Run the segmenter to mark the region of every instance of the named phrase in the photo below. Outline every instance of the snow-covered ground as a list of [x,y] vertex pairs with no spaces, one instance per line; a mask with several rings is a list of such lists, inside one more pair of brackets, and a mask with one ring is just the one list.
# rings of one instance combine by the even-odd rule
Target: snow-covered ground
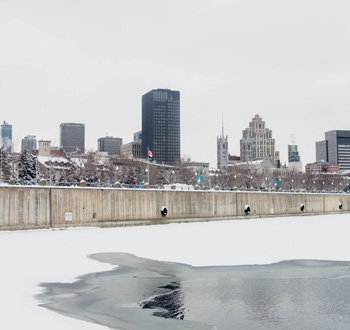
[[99,252],[127,252],[146,258],[190,264],[195,266],[210,265],[266,264],[283,260],[298,259],[350,260],[350,214],[337,215],[263,219],[208,222],[137,227],[111,228],[104,229],[96,228],[85,228],[62,230],[45,230],[14,232],[0,232],[0,309],[1,313],[0,324],[3,329],[25,329],[29,328],[57,330],[102,329],[104,327],[62,316],[40,307],[33,297],[40,289],[37,285],[41,282],[63,282],[74,281],[75,277],[87,273],[111,269],[111,266],[91,260],[86,256]]

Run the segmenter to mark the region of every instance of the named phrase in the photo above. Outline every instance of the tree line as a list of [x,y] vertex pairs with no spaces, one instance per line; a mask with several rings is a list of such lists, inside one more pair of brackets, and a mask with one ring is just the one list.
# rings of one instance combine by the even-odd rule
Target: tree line
[[29,153],[25,150],[17,157],[9,157],[5,149],[0,149],[0,165],[2,181],[9,181],[26,184],[38,184],[42,179],[53,185],[75,185],[85,181],[88,185],[100,185],[113,186],[117,183],[126,187],[138,187],[143,184],[158,185],[171,185],[177,183],[195,186],[202,189],[243,190],[288,191],[297,191],[318,192],[329,191],[337,192],[350,191],[350,181],[347,175],[332,174],[306,173],[277,169],[254,170],[248,166],[234,166],[227,169],[213,170],[187,167],[180,163],[176,166],[167,166],[128,159],[122,159],[116,156],[111,156],[106,159],[99,159],[95,154],[90,153],[84,158],[56,157],[44,157],[39,160],[37,156]]

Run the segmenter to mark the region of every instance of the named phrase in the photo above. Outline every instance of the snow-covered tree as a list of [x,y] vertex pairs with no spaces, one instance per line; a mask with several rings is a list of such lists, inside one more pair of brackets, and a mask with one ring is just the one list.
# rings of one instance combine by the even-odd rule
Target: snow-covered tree
[[182,164],[181,164],[177,172],[178,181],[181,183],[189,185],[193,185],[196,184],[197,180],[196,176],[195,175],[195,170],[192,169],[188,167],[186,167]]
[[4,148],[0,149],[0,171],[1,171],[0,175],[4,178],[10,178],[11,174],[12,174],[11,165],[9,161],[8,154]]
[[140,163],[138,163],[133,166],[133,173],[135,184],[138,184],[142,182],[146,182],[147,178],[146,176],[147,176],[145,169],[145,166]]
[[157,178],[157,183],[162,185],[166,184],[170,184],[171,182],[171,170],[164,168],[159,168]]
[[36,182],[37,176],[37,170],[36,157],[33,155],[28,153],[26,149],[20,154],[20,156],[18,162],[18,175],[19,179],[23,179],[23,181],[27,184],[33,184]]
[[97,167],[96,160],[93,154],[89,153],[84,167],[84,180],[88,182],[92,182],[93,183],[98,181]]

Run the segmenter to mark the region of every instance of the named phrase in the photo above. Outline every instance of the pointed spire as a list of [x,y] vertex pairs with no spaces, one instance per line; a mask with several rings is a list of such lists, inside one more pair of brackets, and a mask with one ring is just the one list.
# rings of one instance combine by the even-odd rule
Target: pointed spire
[[224,123],[223,114],[223,110],[222,112],[222,136],[224,139]]

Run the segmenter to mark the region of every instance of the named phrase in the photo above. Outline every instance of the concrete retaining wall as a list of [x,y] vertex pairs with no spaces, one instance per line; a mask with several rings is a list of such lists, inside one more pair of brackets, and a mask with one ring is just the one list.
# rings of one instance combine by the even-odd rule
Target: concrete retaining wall
[[[7,186],[0,188],[0,230],[15,229],[46,228],[55,227],[95,225],[123,225],[141,223],[164,223],[177,220],[181,221],[200,219],[207,220],[221,218],[233,218],[257,216],[274,216],[350,212],[350,195],[326,194],[275,193],[253,192],[196,191],[135,190],[88,188],[71,188]],[[163,217],[160,212],[163,205],[168,209],[167,217]],[[246,205],[250,206],[251,214],[246,216],[244,210]],[[67,221],[66,216],[67,212],[72,213],[72,221]],[[300,211],[301,203],[305,206],[304,212]],[[339,211],[339,203],[343,204],[343,209]]]

